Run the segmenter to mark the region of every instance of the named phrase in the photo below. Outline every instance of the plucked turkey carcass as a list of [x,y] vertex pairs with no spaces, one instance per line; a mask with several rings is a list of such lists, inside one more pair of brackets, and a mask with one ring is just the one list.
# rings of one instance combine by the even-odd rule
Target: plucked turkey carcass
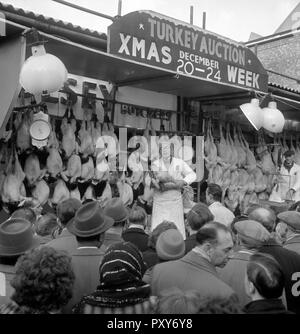
[[217,148],[214,142],[214,139],[212,133],[212,127],[211,120],[209,120],[208,123],[207,133],[205,142],[204,143],[204,147],[205,159],[208,164],[213,166],[214,165],[217,163],[217,158],[218,154],[217,152]]
[[230,168],[226,167],[228,168],[224,168],[222,177],[222,181],[221,184],[222,182],[221,188],[222,186],[223,193],[224,195],[224,193],[230,185],[231,181],[231,173]]
[[112,193],[111,188],[109,182],[106,182],[106,184],[101,196],[96,198],[102,208],[104,208],[107,204],[112,198]]
[[277,136],[275,135],[274,134],[273,146],[274,144],[271,155],[272,157],[273,162],[276,168],[278,167],[279,156],[280,146],[279,140]]
[[40,205],[44,205],[47,201],[49,198],[50,190],[48,184],[43,180],[41,180],[36,183],[34,188],[32,191],[32,197],[36,200],[37,200]]
[[54,148],[59,149],[59,142],[56,135],[56,127],[55,120],[53,117],[50,122],[51,122],[51,130],[50,135],[48,141],[47,147],[50,148]]
[[70,183],[71,183],[75,182],[77,178],[81,177],[82,168],[81,164],[81,160],[79,156],[76,154],[72,154],[70,158],[68,160],[67,166],[67,170],[62,172],[61,175],[63,179],[67,182],[70,181]]
[[2,189],[2,199],[4,203],[18,202],[26,198],[26,193],[25,188],[23,182],[25,178],[25,175],[19,162],[18,158],[17,153],[12,151],[7,167],[5,180],[3,180]]
[[[159,150],[158,139],[155,128],[153,126],[151,119],[149,119],[149,125],[148,123],[149,131],[149,135],[150,135],[148,139],[149,155],[150,160],[152,161],[156,160],[159,156]],[[146,133],[147,135],[147,132]]]
[[101,153],[103,154],[98,154],[98,156],[96,162],[96,166],[94,170],[94,179],[99,181],[104,180],[108,180],[109,176],[109,171],[110,171],[108,163],[105,157],[105,152]]
[[227,143],[227,147],[230,147],[231,153],[232,153],[231,158],[231,170],[234,170],[237,166],[239,158],[238,157],[238,153],[235,146],[232,138],[230,132],[230,125],[228,122],[227,127],[227,140],[226,138]]
[[255,192],[255,186],[256,188],[255,182],[255,178],[253,173],[249,173],[248,184],[248,186],[247,193],[250,194],[254,192]]
[[264,174],[269,173],[273,174],[277,171],[276,170],[274,163],[273,163],[271,155],[266,144],[264,140],[263,135],[262,134],[259,138],[259,144],[257,148],[256,147],[256,151],[258,155],[260,160],[259,164]]
[[208,176],[209,183],[213,183],[217,184],[222,187],[223,183],[223,168],[218,164],[212,167],[211,168],[209,172],[209,178]]
[[70,193],[64,181],[60,179],[59,179],[56,184],[54,190],[54,191],[52,199],[52,203],[57,204],[69,198],[70,198]]
[[48,149],[49,155],[47,158],[46,165],[48,173],[53,177],[55,177],[62,172],[63,168],[63,164],[59,151],[59,143],[56,136],[54,118],[51,123],[52,123],[52,127],[50,137],[48,141]]
[[94,163],[92,157],[89,157],[87,161],[88,162],[83,163],[82,165],[81,174],[81,178],[86,181],[87,181],[93,178],[94,176],[95,170]]
[[72,155],[74,151],[76,151],[77,146],[74,128],[74,126],[72,126],[70,122],[69,124],[67,118],[64,117],[62,121],[61,127],[62,135],[63,135],[62,140],[62,148],[65,153],[66,157],[68,158]]
[[120,195],[120,199],[121,198],[124,205],[125,206],[131,205],[131,204],[133,201],[133,193],[132,188],[128,183],[124,182],[120,182],[119,184],[118,182],[118,187]]
[[31,139],[30,132],[29,132],[32,121],[32,112],[33,111],[29,110],[25,112],[24,112],[21,120],[19,124],[18,121],[19,120],[21,116],[17,115],[17,119],[15,123],[16,128],[17,126],[17,131],[16,144],[18,151],[21,153],[25,151],[31,147]]
[[228,148],[223,132],[223,128],[221,123],[219,123],[220,139],[219,143],[217,145],[217,152],[218,156],[222,159],[222,161],[228,164],[232,163],[231,162],[231,150],[229,146]]
[[92,133],[92,137],[94,148],[94,157],[97,157],[97,154],[103,150],[104,148],[101,147],[99,151],[99,146],[101,146],[102,146],[100,142],[100,145],[99,144],[99,140],[101,140],[102,133],[101,128],[101,124],[98,119],[95,124],[93,121],[92,125],[92,129],[91,127]]
[[33,154],[30,154],[27,158],[25,162],[24,168],[24,172],[26,176],[27,182],[28,180],[29,185],[32,185],[38,181],[36,180],[38,180],[44,176],[45,172],[45,171],[40,169],[40,163],[38,158],[37,155]]
[[267,187],[264,176],[262,171],[258,166],[252,173],[254,176],[255,188],[255,192],[258,193],[265,191]]
[[91,131],[91,122],[88,117],[88,112],[86,109],[84,112],[83,119],[81,125],[81,127],[78,134],[80,141],[80,151],[83,155],[85,157],[94,153],[94,144]]
[[63,169],[63,163],[60,155],[57,149],[55,148],[50,148],[49,151],[49,157],[48,155],[46,164],[48,173],[53,177],[55,177],[61,173]]
[[77,186],[74,190],[70,190],[70,198],[74,198],[79,200],[80,202],[81,200],[81,196],[78,188]]
[[[206,138],[204,144],[204,157],[206,168],[207,168],[209,172],[208,179],[209,182],[218,184],[221,186],[222,177],[223,173],[223,168],[221,167],[225,164],[224,163],[220,157],[218,157],[218,149],[215,143],[214,144],[214,139],[212,133],[212,126],[211,121],[209,118],[207,125]],[[205,126],[205,124],[203,124],[203,129]]]
[[234,128],[234,145],[236,150],[238,154],[238,167],[243,167],[246,163],[246,153],[242,144],[241,141],[239,134],[238,134],[236,126]]
[[254,154],[249,147],[249,145],[242,132],[240,128],[239,129],[239,133],[241,142],[246,154],[246,156],[245,167],[248,172],[250,172],[254,170],[256,168],[257,164]]

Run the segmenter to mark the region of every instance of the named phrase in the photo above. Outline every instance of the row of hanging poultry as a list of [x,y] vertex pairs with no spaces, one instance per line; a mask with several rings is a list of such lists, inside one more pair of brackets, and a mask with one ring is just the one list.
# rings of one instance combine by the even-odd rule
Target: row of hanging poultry
[[[29,131],[33,118],[33,110],[29,109],[22,113],[20,112],[13,116],[12,136],[7,143],[2,143],[0,151],[0,186],[3,203],[15,203],[25,200],[32,200],[36,205],[44,204],[50,199],[52,203],[56,204],[69,197],[74,197],[81,200],[93,198],[92,186],[87,188],[83,196],[76,187],[71,190],[67,187],[68,183],[72,184],[79,180],[84,183],[91,180],[95,182],[107,179],[108,167],[104,153],[103,158],[103,168],[95,168],[96,158],[100,157],[99,153],[103,148],[97,149],[96,144],[99,138],[105,134],[114,137],[114,129],[111,123],[107,122],[102,125],[98,120],[94,118],[92,110],[86,110],[82,122],[77,121],[69,109],[61,121],[51,118],[51,132],[47,146],[42,151],[33,147]],[[50,191],[49,180],[55,180],[54,191]],[[46,156],[44,164],[41,164],[41,152]]]
[[[71,109],[67,110],[62,120],[50,116],[51,132],[47,146],[41,150],[33,147],[29,130],[33,120],[33,109],[28,110],[14,114],[9,124],[11,124],[12,135],[9,141],[0,145],[0,185],[2,201],[6,203],[18,203],[22,201],[31,201],[36,206],[45,204],[48,200],[54,205],[65,199],[71,197],[77,198],[82,201],[95,198],[94,186],[101,181],[108,179],[112,160],[108,161],[107,157],[109,148],[101,141],[104,135],[109,136],[118,142],[113,125],[106,114],[103,125],[98,119],[94,110],[85,110],[83,114],[83,120],[76,120]],[[156,134],[149,120],[143,134],[150,145],[150,135]],[[111,190],[108,181],[102,196],[111,196]],[[123,188],[119,190],[120,194],[124,193],[129,192],[128,185],[123,182]],[[90,183],[83,193],[81,188],[75,184]],[[122,173],[123,181],[126,177]]]
[[279,179],[279,170],[283,160],[283,156],[284,152],[290,149],[295,151],[295,162],[300,164],[300,144],[299,139],[292,136],[287,137],[287,133],[280,134],[275,136],[272,143],[266,144],[264,132],[258,132],[258,143],[250,146],[241,130],[241,126],[230,123],[225,124],[219,123],[218,126],[219,133],[217,141],[213,136],[213,123],[211,119],[207,119],[205,125],[205,143],[204,147],[205,155],[205,164],[209,172],[208,181],[220,185],[223,191],[223,203],[233,211],[238,207],[243,214],[249,205],[259,203],[259,200],[268,200],[273,189]]

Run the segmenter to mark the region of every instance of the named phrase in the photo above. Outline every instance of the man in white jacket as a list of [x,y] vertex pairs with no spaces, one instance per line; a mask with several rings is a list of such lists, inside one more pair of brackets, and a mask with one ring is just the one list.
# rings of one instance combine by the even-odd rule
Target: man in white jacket
[[279,171],[280,175],[278,179],[278,182],[275,186],[270,197],[270,201],[277,201],[282,202],[286,200],[299,201],[300,199],[300,166],[294,162],[295,152],[291,150],[287,150],[284,154],[285,159]]

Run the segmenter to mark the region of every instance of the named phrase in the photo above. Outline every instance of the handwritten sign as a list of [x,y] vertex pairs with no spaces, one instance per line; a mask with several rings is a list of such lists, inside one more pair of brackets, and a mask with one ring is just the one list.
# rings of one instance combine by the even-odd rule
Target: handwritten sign
[[213,81],[220,82],[260,91],[267,91],[268,83],[268,77],[267,73],[254,53],[244,45],[235,42],[186,23],[149,11],[138,11],[127,14],[115,21],[108,29],[108,53],[116,55],[157,67],[170,70],[182,74]]

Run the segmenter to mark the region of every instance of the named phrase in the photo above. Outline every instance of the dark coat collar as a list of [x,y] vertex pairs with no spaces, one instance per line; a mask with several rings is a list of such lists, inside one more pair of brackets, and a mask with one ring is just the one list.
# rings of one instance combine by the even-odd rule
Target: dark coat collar
[[134,228],[127,228],[123,233],[123,234],[132,233],[139,233],[145,235],[143,234],[147,234],[146,233],[143,229],[139,228],[132,227]]
[[275,314],[279,314],[292,313],[288,311],[287,311],[284,306],[281,300],[279,299],[263,299],[265,300],[261,300],[253,301],[244,306],[244,311],[247,313],[254,313],[252,314],[259,313],[266,313],[264,314],[270,313]]

